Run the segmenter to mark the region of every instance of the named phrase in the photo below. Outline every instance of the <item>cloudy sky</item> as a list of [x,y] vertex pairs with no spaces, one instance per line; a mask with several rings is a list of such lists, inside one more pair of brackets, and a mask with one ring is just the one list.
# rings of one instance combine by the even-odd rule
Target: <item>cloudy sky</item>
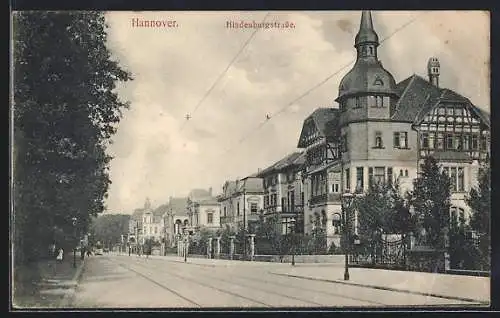
[[[129,213],[142,205],[148,196],[154,207],[167,202],[170,196],[184,196],[193,188],[213,188],[214,195],[220,192],[224,181],[244,177],[266,167],[291,152],[295,151],[303,120],[318,107],[335,107],[339,81],[352,65],[355,57],[354,37],[359,27],[360,11],[339,12],[261,12],[111,12],[107,14],[109,47],[115,59],[134,75],[134,80],[118,87],[120,97],[131,102],[131,108],[124,115],[109,151],[115,157],[111,165],[111,184],[107,205],[110,213]],[[428,57],[439,57],[441,64],[440,86],[453,89],[470,98],[473,103],[489,111],[489,14],[485,12],[431,12],[373,11],[374,27],[381,40],[387,38],[379,47],[379,58],[398,82],[415,73],[425,77]],[[259,29],[252,38],[255,29],[226,29],[226,21],[261,21],[265,18],[269,22],[294,22],[295,29]],[[134,18],[145,20],[176,20],[177,28],[138,28],[131,25]],[[301,96],[324,81],[324,83],[297,100]],[[184,119],[188,113],[192,119]]]

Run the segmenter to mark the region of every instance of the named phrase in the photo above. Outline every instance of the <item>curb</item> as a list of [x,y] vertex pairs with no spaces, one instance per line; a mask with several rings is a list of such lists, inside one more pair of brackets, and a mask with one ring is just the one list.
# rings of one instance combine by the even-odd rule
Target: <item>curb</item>
[[428,293],[415,291],[404,289],[389,287],[373,285],[357,283],[349,282],[338,280],[316,278],[305,276],[278,273],[268,272],[271,274],[281,276],[310,280],[327,282],[348,285],[369,288],[381,290],[391,291],[417,295],[423,296],[427,296],[446,299],[453,300],[457,300],[475,303],[478,303],[482,305],[490,305],[490,302],[482,300],[470,298],[454,296],[450,296],[432,293]]
[[73,299],[73,298],[75,294],[77,286],[78,288],[78,283],[81,277],[86,262],[84,260],[77,269],[73,278],[71,282],[74,287],[71,288],[70,291],[63,296],[63,298],[59,304],[58,308],[65,308],[69,307],[70,304]]

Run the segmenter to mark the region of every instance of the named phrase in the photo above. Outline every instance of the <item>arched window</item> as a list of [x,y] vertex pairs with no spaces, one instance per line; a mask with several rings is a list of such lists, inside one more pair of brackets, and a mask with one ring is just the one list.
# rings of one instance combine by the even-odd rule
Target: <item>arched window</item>
[[340,234],[341,219],[341,215],[338,213],[334,213],[332,219],[332,225],[334,230],[334,234],[338,235],[339,234]]

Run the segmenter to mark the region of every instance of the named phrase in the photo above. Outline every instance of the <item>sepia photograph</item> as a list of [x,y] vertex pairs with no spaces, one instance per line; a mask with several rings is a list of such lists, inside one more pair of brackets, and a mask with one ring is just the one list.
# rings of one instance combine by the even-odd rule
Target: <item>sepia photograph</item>
[[10,117],[10,307],[11,311],[60,310],[252,310],[329,310],[402,308],[431,310],[442,308],[487,309],[490,305],[491,242],[490,103],[490,12],[484,11],[364,11],[15,11],[11,12]]

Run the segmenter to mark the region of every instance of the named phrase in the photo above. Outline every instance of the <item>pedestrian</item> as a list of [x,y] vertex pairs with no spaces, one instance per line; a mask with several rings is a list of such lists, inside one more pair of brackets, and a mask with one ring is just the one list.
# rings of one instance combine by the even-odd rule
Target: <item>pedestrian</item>
[[58,251],[58,256],[57,254],[56,260],[61,263],[63,260],[64,251],[63,248],[60,248]]
[[87,257],[91,256],[91,252],[90,248],[87,247],[86,249]]
[[80,249],[81,259],[83,262],[85,255],[85,248],[81,247]]

